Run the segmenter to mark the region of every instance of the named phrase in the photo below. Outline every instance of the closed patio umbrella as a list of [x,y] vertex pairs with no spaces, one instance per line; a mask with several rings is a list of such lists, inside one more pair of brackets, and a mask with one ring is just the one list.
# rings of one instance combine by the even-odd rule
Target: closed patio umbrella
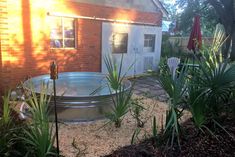
[[[193,51],[194,55],[195,55],[196,52],[201,48],[202,44],[202,37],[200,25],[200,16],[198,15],[194,17],[194,22],[191,33],[188,43],[187,47],[188,49]],[[194,56],[193,58],[193,70],[194,68]]]
[[193,50],[194,54],[198,49],[200,49],[202,45],[202,37],[200,25],[200,16],[197,15],[196,17],[195,15],[194,22],[191,33],[188,43],[187,47],[189,50]]

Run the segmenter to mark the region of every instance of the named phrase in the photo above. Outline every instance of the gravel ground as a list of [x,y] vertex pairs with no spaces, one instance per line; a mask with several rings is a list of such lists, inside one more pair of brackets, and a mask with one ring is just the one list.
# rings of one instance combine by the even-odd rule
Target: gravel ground
[[[124,146],[130,144],[132,135],[136,128],[136,122],[129,112],[125,117],[122,124],[121,128],[115,128],[113,124],[109,124],[104,126],[107,122],[107,120],[101,120],[93,122],[88,123],[70,124],[59,124],[59,130],[60,148],[63,156],[70,157],[76,157],[80,156],[91,157],[96,157],[105,155],[111,153],[112,151]],[[165,115],[167,107],[165,103],[155,100],[147,98],[146,97],[143,101],[145,109],[142,114],[142,119],[145,123],[144,128],[142,128],[138,138],[142,139],[151,133],[151,124],[153,116],[156,116],[159,125],[161,125],[165,119]],[[187,112],[183,118],[182,122],[190,116]],[[72,145],[75,145],[79,148],[77,149]]]

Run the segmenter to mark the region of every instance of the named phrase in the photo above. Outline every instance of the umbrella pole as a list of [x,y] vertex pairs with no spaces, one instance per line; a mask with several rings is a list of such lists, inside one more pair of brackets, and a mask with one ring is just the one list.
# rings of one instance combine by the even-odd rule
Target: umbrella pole
[[194,55],[193,56],[193,74],[194,72],[195,68],[194,70],[195,66],[195,55],[196,53],[194,49],[193,51]]

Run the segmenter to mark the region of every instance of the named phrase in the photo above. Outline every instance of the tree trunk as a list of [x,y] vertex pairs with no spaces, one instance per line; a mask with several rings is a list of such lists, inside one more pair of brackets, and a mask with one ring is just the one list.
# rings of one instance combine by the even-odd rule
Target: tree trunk
[[[231,58],[232,61],[235,61],[235,32],[233,29],[232,40],[232,45]],[[235,25],[234,26],[235,28]]]
[[222,54],[223,52],[223,58],[226,59],[229,57],[229,50],[231,43],[231,36],[227,36],[229,37],[227,38],[224,46],[223,49]]
[[230,49],[232,37],[232,29],[230,24],[229,23],[225,23],[225,21],[222,21],[222,24],[224,27],[226,35],[226,40],[225,42],[222,50],[223,58],[226,59],[229,57],[229,53],[230,55],[230,59],[234,54],[235,56],[235,54],[230,53],[229,49],[230,51]]
[[231,36],[232,38],[232,47],[231,56],[231,60],[234,61],[235,59],[235,0],[233,0],[233,17],[232,32]]

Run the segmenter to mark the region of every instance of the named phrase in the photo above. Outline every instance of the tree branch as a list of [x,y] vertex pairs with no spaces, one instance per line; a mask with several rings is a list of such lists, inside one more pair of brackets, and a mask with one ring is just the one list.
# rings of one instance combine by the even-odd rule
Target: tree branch
[[[216,12],[221,19],[223,24],[229,25],[231,22],[233,18],[232,16],[233,12],[232,12],[233,10],[229,8],[232,6],[231,2],[233,1],[229,0],[219,0],[221,1],[215,0],[207,0],[208,3],[212,6],[213,6],[216,11]],[[228,2],[230,2],[230,5],[228,5]]]

